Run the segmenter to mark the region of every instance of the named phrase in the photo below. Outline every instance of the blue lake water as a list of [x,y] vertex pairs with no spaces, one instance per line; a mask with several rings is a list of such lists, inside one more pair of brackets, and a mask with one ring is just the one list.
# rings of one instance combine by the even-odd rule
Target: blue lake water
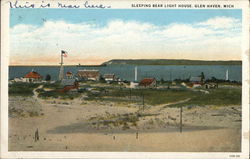
[[[138,81],[144,78],[153,77],[158,80],[162,79],[167,80],[182,79],[186,79],[192,76],[199,76],[203,72],[206,79],[213,77],[220,79],[225,79],[226,75],[226,71],[228,70],[229,76],[229,80],[234,81],[242,81],[242,65],[140,65],[137,66],[138,74]],[[102,67],[87,67],[65,66],[64,69],[64,73],[70,71],[75,74],[78,70],[85,69],[94,69],[99,70],[101,74],[113,73],[120,78],[126,80],[133,81],[134,79],[135,65],[110,65]],[[59,71],[60,67],[58,66],[9,66],[9,79],[12,79],[16,77],[23,77],[32,70],[32,69],[40,74],[45,78],[48,73],[51,76],[52,80],[57,80],[59,75]]]

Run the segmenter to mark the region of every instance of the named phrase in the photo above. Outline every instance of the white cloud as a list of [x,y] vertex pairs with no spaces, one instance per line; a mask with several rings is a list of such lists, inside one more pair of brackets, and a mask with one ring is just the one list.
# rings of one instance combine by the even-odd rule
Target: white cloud
[[97,25],[84,23],[73,24],[62,21],[47,21],[41,26],[35,26],[22,24],[14,26],[10,31],[11,45],[11,56],[16,57],[21,55],[28,57],[39,57],[58,56],[61,48],[70,52],[69,58],[86,59],[91,57],[103,59],[122,58],[179,58],[200,59],[204,58],[204,54],[206,59],[216,59],[215,53],[227,54],[231,56],[224,56],[224,59],[236,58],[240,59],[240,50],[241,22],[237,19],[226,17],[216,17],[205,21],[193,24],[183,24],[175,23],[164,26],[159,26],[152,24],[133,21],[127,21],[117,20],[111,21],[106,25],[101,27]]
[[239,19],[227,17],[214,17],[216,18],[209,19],[206,21],[199,23],[197,24],[202,26],[206,26],[216,29],[226,29],[231,28],[240,27],[241,23],[241,21]]

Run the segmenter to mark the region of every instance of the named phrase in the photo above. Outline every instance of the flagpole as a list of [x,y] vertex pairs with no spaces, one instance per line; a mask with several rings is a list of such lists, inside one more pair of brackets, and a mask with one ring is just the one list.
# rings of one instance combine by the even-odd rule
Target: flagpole
[[61,67],[63,64],[63,54],[61,52]]
[[59,75],[59,80],[62,80],[64,75],[62,74],[64,74],[63,67],[63,55],[61,51],[61,64],[60,62],[61,65]]

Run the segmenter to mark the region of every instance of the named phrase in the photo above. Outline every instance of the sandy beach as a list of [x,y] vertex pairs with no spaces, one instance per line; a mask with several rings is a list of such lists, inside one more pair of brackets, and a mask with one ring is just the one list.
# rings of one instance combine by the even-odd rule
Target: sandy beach
[[[234,105],[224,106],[207,106],[203,107],[197,106],[183,108],[182,133],[180,133],[180,109],[168,107],[172,103],[154,106],[146,105],[143,111],[140,105],[108,102],[85,101],[83,97],[76,98],[72,100],[52,99],[41,99],[37,97],[37,92],[34,91],[34,96],[30,97],[10,96],[9,101],[9,109],[13,111],[9,115],[9,150],[12,151],[106,151],[126,151],[167,152],[239,152],[241,148],[241,106]],[[34,141],[35,132],[38,128],[39,140]],[[125,117],[128,122],[122,122]]]

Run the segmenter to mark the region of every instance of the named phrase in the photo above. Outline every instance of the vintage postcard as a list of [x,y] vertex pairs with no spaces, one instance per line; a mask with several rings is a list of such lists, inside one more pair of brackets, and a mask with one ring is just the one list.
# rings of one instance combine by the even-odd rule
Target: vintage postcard
[[143,1],[125,0],[121,1],[67,0],[63,1],[31,0],[2,0],[1,5],[1,158],[222,158],[235,158],[245,159],[249,158],[249,21],[249,1]]

